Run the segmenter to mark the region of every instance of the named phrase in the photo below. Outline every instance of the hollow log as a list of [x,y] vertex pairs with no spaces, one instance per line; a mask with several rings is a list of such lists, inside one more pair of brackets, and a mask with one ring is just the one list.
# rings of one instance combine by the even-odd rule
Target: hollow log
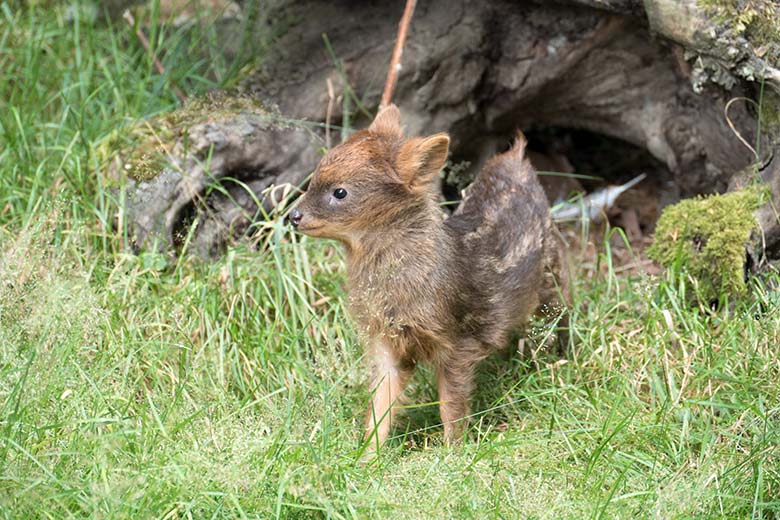
[[[753,104],[735,98],[758,99],[761,81],[765,82],[768,100],[780,83],[775,64],[759,55],[746,39],[698,8],[695,0],[573,0],[556,2],[495,0],[484,2],[432,0],[418,5],[410,29],[393,102],[400,106],[409,135],[447,131],[451,134],[453,162],[468,161],[471,176],[485,160],[505,146],[515,130],[553,129],[583,131],[621,141],[647,152],[657,164],[652,174],[674,184],[680,196],[722,192],[744,183],[747,173],[758,171],[773,187],[774,201],[780,201],[780,160],[772,160],[780,132],[759,131],[759,112]],[[246,125],[247,111],[189,128],[182,140],[198,142],[173,160],[181,178],[164,177],[157,183],[174,186],[164,197],[149,196],[136,197],[130,219],[135,227],[138,245],[148,244],[151,236],[163,235],[163,243],[176,248],[176,237],[191,232],[200,254],[213,255],[259,214],[258,200],[269,211],[275,202],[265,196],[268,185],[284,183],[300,185],[316,164],[330,102],[332,135],[340,136],[339,126],[360,127],[368,123],[378,106],[403,2],[308,1],[279,1],[254,22],[257,35],[287,27],[267,52],[259,69],[244,81],[239,92],[274,107],[288,120],[286,134],[260,125],[248,134],[231,128]],[[208,185],[238,173],[254,195],[235,203],[220,190],[209,190]],[[780,257],[780,227],[775,213],[769,209],[758,212],[770,256]],[[642,172],[608,169],[609,157],[601,161],[605,171],[579,172],[605,177],[606,181],[624,180]],[[556,142],[536,143],[538,149],[555,149]],[[143,188],[136,182],[129,187],[130,198]],[[305,131],[302,122],[320,124],[315,131]],[[205,156],[211,158],[207,169],[202,166]],[[331,99],[328,82],[335,88]]]

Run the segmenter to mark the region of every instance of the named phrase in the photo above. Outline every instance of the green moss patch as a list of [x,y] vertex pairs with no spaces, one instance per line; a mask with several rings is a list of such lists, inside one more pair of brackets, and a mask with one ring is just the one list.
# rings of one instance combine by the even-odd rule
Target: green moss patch
[[722,294],[741,296],[745,294],[744,266],[746,257],[745,247],[757,223],[753,213],[761,205],[762,195],[758,189],[751,188],[723,195],[715,195],[684,200],[665,209],[657,224],[654,242],[647,252],[649,257],[665,267],[678,267],[698,281],[700,290],[698,294],[701,299],[709,301],[716,300]]

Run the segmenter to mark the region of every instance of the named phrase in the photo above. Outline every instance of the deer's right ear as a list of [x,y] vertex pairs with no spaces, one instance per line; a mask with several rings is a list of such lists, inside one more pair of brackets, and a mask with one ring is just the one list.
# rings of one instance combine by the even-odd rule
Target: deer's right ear
[[399,176],[404,184],[411,190],[425,189],[435,178],[446,162],[448,154],[450,141],[449,136],[445,133],[440,133],[424,138],[414,138],[407,141],[403,144],[396,159],[396,166]]
[[390,104],[390,105],[380,110],[368,130],[374,133],[387,135],[395,137],[402,137],[401,116],[399,109],[395,104]]

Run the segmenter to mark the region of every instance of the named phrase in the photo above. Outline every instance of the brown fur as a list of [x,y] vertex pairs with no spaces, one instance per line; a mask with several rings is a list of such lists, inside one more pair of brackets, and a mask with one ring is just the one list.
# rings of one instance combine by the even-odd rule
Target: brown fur
[[[489,160],[455,213],[445,221],[437,203],[434,182],[446,159],[450,139],[444,134],[406,140],[402,135],[399,110],[392,105],[380,113],[369,129],[358,132],[325,155],[295,213],[294,223],[306,234],[336,239],[347,245],[348,257],[349,307],[365,340],[372,367],[373,400],[367,416],[367,438],[374,434],[378,445],[386,439],[405,384],[417,362],[431,363],[436,369],[441,414],[447,441],[459,440],[468,414],[476,365],[493,352],[505,346],[512,331],[522,326],[535,311],[561,309],[561,295],[568,295],[568,277],[545,195],[530,163],[524,156],[525,140],[521,133],[512,149]],[[348,191],[342,200],[333,195],[338,187]]]

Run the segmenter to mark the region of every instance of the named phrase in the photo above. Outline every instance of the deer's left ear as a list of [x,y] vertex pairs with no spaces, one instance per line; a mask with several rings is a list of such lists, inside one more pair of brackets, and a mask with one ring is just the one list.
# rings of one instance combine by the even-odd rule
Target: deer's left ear
[[399,151],[396,163],[398,173],[405,185],[414,190],[427,187],[430,182],[434,180],[446,161],[448,153],[450,140],[446,133],[440,133],[424,138],[413,138],[404,143]]
[[379,111],[374,120],[368,129],[370,132],[395,137],[402,137],[401,116],[399,109],[395,104],[391,104]]

